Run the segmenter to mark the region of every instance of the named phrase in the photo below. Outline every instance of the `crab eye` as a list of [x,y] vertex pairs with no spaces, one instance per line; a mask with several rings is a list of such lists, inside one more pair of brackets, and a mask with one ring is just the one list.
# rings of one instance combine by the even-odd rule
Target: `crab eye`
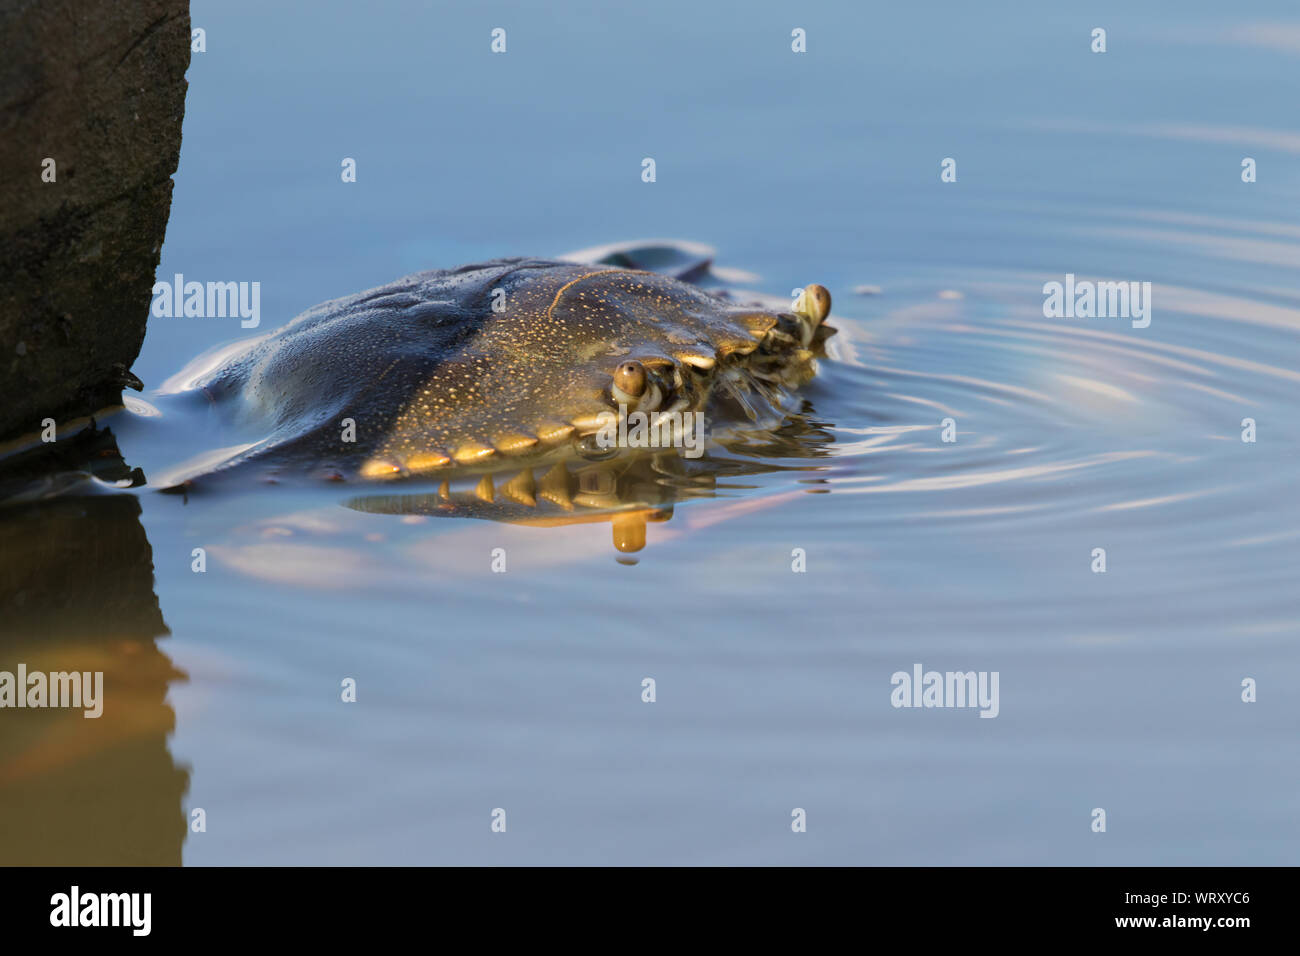
[[811,318],[814,326],[821,323],[829,314],[831,307],[831,299],[830,294],[824,286],[817,284],[809,284],[805,288],[796,306],[795,311],[803,313]]
[[645,393],[647,385],[646,371],[641,362],[633,360],[620,364],[613,374],[613,385],[620,391],[633,398],[639,398]]

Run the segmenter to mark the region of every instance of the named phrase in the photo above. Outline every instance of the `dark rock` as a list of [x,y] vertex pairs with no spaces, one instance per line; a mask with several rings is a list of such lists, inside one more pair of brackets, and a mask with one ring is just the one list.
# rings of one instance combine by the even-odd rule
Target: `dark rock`
[[[187,0],[8,0],[0,6],[0,438],[34,432],[47,417],[62,421],[117,403],[144,337],[153,281],[165,232],[179,154],[190,51],[190,21]],[[55,182],[42,181],[43,162],[53,158]]]

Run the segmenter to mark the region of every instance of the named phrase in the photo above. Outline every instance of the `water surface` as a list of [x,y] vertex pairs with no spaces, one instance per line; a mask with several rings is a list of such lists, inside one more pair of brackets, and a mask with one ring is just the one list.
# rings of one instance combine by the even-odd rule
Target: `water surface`
[[[189,863],[438,863],[1295,864],[1300,796],[1296,458],[1300,427],[1300,136],[1291,96],[1300,62],[1300,23],[1289,4],[1099,4],[1080,11],[1010,3],[998,15],[967,5],[746,4],[373,6],[194,3],[209,49],[194,57],[177,189],[159,276],[262,282],[262,327],[245,331],[232,319],[154,319],[135,372],[155,387],[201,349],[273,328],[308,306],[425,268],[658,235],[705,241],[768,296],[815,280],[831,288],[842,333],[783,443],[727,452],[755,466],[681,498],[633,557],[614,550],[608,522],[542,527],[349,509],[357,489],[258,487],[188,500],[146,488],[4,515],[11,593],[60,607],[9,621],[15,659],[103,661],[112,690],[96,737],[50,718],[6,742],[7,820],[36,819],[33,855],[92,856],[68,805],[109,806],[101,857]],[[1066,276],[1153,283],[1153,321],[1043,318],[1043,284]],[[892,708],[890,676],[913,667],[1000,673],[1000,713]],[[153,477],[181,456],[170,423],[122,413],[109,421],[127,463]],[[18,574],[37,554],[45,567],[82,568],[64,578]],[[494,26],[508,29],[508,54],[487,51]],[[1108,53],[1088,52],[1092,27],[1108,29]],[[358,183],[339,182],[341,158],[358,159]],[[791,28],[807,29],[808,53],[790,53]],[[193,808],[206,811],[206,833],[184,831]],[[957,183],[939,181],[943,158],[957,159]],[[493,808],[507,810],[507,833],[490,832]],[[807,810],[807,833],[790,832],[794,807]],[[1241,702],[1242,679],[1258,681],[1258,702]],[[1257,160],[1258,182],[1240,180],[1245,156]],[[339,701],[346,677],[357,680],[357,703]],[[645,156],[656,158],[657,182],[640,181]],[[1096,807],[1107,810],[1107,833],[1089,827]]]

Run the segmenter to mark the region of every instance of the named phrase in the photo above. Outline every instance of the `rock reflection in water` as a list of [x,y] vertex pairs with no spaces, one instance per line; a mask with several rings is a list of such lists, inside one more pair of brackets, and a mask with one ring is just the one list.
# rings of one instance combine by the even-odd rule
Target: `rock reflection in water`
[[[186,679],[157,644],[168,633],[153,588],[152,552],[140,521],[141,505],[133,494],[114,492],[62,496],[0,506],[0,671],[16,674],[21,663],[28,672],[103,672],[102,715],[88,719],[83,708],[0,708],[0,864],[86,865],[179,864],[187,827],[181,801],[188,788],[189,771],[176,765],[167,747],[176,718],[166,699],[171,682]],[[61,474],[60,487],[77,484],[91,492],[130,475],[115,452],[111,436],[91,428],[76,446],[95,453]],[[29,498],[55,489],[47,480],[32,484],[34,461],[10,461],[0,484]],[[59,455],[67,455],[76,443],[59,442]]]

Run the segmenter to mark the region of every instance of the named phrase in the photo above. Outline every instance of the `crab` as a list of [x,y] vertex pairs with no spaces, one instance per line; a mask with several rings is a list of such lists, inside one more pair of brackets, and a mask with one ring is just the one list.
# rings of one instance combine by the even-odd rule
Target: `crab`
[[212,476],[260,466],[279,480],[292,473],[359,482],[449,478],[511,468],[530,475],[516,483],[528,498],[532,468],[580,456],[594,458],[620,451],[592,444],[636,416],[660,434],[680,439],[692,413],[703,413],[709,424],[778,422],[796,390],[814,377],[824,341],[835,331],[827,324],[831,297],[821,285],[808,285],[785,312],[744,303],[671,275],[619,265],[530,258],[513,258],[413,274],[369,291],[317,305],[272,334],[199,359],[173,380],[169,390],[211,402],[223,422],[254,437],[172,481],[185,488]]

